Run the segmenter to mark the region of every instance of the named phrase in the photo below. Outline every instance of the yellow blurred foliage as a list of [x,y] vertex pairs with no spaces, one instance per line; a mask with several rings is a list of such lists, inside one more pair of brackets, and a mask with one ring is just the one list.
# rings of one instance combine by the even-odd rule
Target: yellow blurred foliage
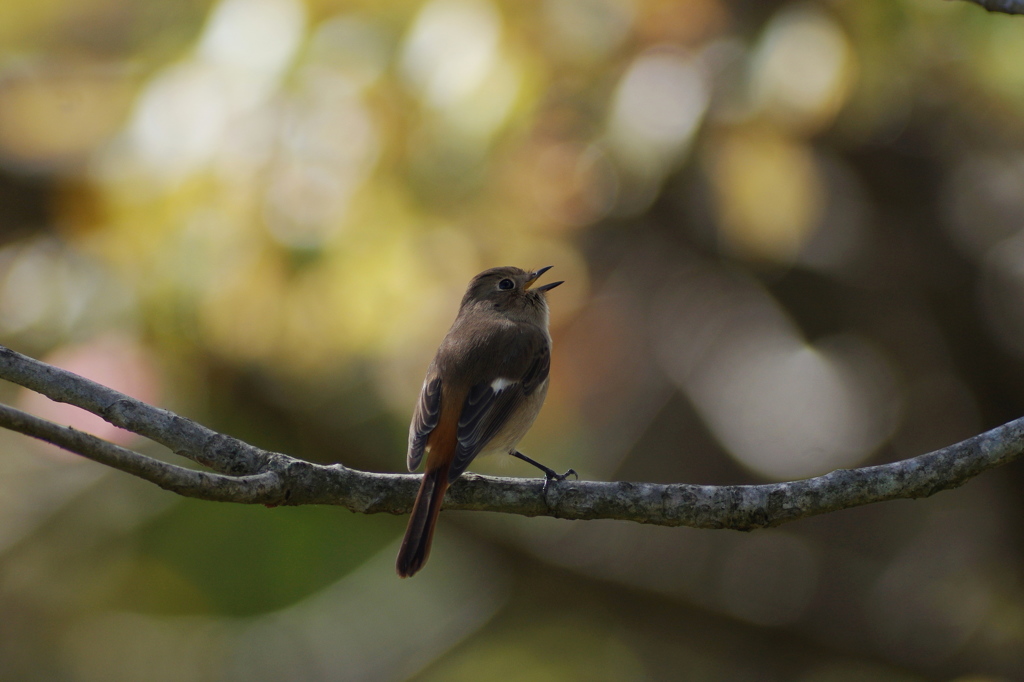
[[739,257],[785,264],[792,263],[817,226],[823,207],[823,188],[811,147],[765,125],[727,133],[708,151],[710,176],[719,217],[719,232],[723,246]]

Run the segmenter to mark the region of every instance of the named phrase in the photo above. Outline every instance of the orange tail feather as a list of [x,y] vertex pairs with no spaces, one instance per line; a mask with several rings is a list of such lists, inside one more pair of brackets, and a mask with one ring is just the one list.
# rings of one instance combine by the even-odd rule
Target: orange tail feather
[[410,518],[406,533],[398,555],[396,568],[400,577],[410,577],[422,568],[428,557],[437,520],[448,485],[447,466],[425,472]]

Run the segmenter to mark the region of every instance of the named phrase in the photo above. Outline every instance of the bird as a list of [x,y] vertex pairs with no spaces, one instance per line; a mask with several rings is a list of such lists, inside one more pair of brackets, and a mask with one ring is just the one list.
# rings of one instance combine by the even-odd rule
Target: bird
[[429,555],[437,519],[447,489],[479,454],[507,453],[541,469],[545,475],[544,492],[551,481],[561,481],[577,472],[571,469],[561,475],[517,451],[516,446],[534,423],[547,394],[551,352],[547,293],[564,282],[558,281],[536,287],[532,286],[552,265],[530,271],[507,265],[486,270],[472,278],[463,297],[457,315],[428,368],[410,425],[407,458],[408,470],[415,471],[425,456],[424,473],[395,566],[400,577],[411,577],[423,567]]

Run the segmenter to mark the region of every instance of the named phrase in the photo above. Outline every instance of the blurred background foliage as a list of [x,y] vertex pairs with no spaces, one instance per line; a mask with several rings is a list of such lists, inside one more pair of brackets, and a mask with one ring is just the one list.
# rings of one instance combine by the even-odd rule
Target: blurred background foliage
[[[1024,415],[1024,23],[968,4],[935,0],[782,1],[706,0],[439,0],[380,3],[355,0],[11,0],[0,4],[0,341],[269,449],[370,470],[402,471],[407,421],[426,366],[471,275],[491,265],[548,266],[567,283],[551,295],[555,355],[548,403],[523,450],[557,468],[575,467],[586,478],[720,484],[784,480],[920,454]],[[255,508],[189,501],[9,433],[0,434],[0,678],[26,680],[800,680],[1024,680],[1023,467],[1009,466],[935,499],[872,506],[749,534],[446,513],[428,569],[409,582],[396,579],[392,563],[404,518],[356,516],[335,508]],[[5,385],[0,399],[154,454],[156,446]],[[478,472],[531,477],[535,472],[512,459],[475,462]]]

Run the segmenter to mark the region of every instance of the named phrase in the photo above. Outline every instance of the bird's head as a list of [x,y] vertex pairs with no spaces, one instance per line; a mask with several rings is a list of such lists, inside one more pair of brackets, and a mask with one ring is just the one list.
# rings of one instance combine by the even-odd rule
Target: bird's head
[[489,309],[517,321],[526,321],[545,327],[547,323],[548,312],[546,293],[564,282],[558,281],[536,287],[532,286],[540,276],[553,266],[549,266],[530,271],[510,266],[489,269],[477,275],[470,283],[462,300],[461,309]]

